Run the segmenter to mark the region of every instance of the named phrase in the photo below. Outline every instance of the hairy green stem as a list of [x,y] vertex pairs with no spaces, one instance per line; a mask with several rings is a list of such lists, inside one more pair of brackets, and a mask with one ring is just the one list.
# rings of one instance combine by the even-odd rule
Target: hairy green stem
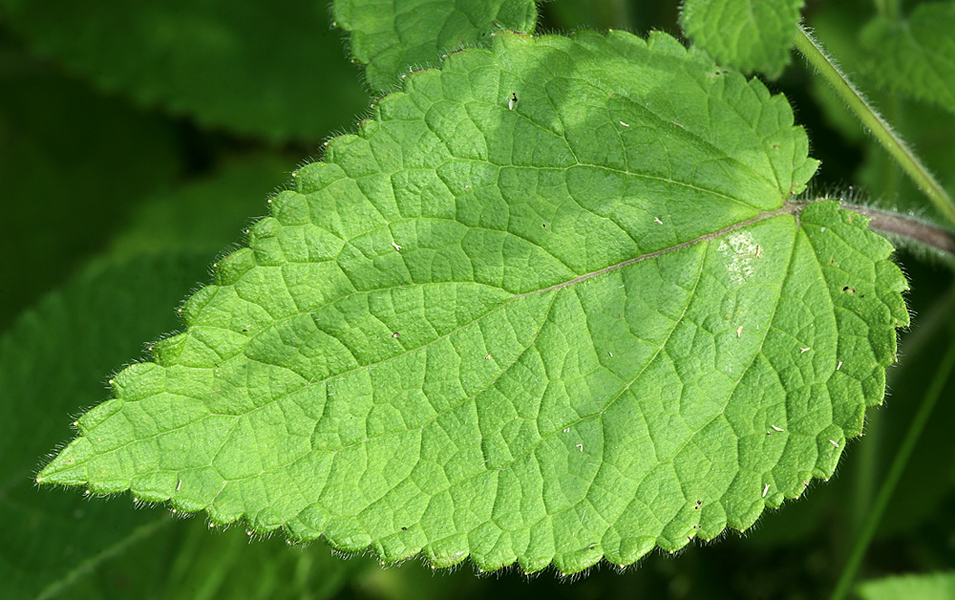
[[913,450],[951,372],[955,366],[955,345],[950,345],[940,363],[918,410],[896,454],[872,508],[867,515],[862,529],[855,541],[848,560],[843,568],[836,586],[831,596],[831,600],[843,600],[847,595],[856,578],[860,566],[890,500],[904,471]]
[[955,202],[915,155],[877,112],[872,108],[861,94],[838,68],[817,42],[803,26],[798,26],[795,40],[797,48],[828,82],[884,147],[923,191],[949,223],[955,224]]

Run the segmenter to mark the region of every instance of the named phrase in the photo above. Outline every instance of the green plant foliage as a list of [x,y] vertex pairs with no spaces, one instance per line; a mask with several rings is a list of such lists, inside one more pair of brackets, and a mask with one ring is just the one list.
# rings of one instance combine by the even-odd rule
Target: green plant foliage
[[[90,502],[85,497],[45,491],[38,494],[31,476],[35,473],[36,457],[70,434],[67,422],[48,418],[49,412],[77,415],[102,399],[105,375],[142,353],[142,339],[154,339],[178,325],[173,306],[208,275],[208,266],[218,249],[236,239],[236,235],[267,193],[283,180],[283,166],[275,159],[233,161],[211,181],[200,181],[174,192],[159,193],[135,210],[132,224],[114,246],[112,255],[95,260],[60,290],[45,297],[35,308],[23,314],[0,340],[0,454],[5,458],[0,469],[0,527],[5,539],[0,546],[0,597],[23,598],[51,596],[84,581],[74,598],[123,597],[123,588],[115,582],[132,576],[130,564],[98,584],[88,576],[111,558],[134,551],[136,544],[148,540],[152,551],[134,563],[137,575],[159,579],[152,587],[164,588],[167,568],[157,545],[179,552],[184,546],[163,510],[136,510],[127,503]],[[309,559],[322,579],[341,574],[341,568],[324,569],[329,553],[316,546]],[[276,555],[274,564],[246,557],[257,573],[272,568],[290,570],[296,558]],[[236,553],[234,536],[208,541],[220,557]],[[215,223],[192,229],[181,223],[215,215]],[[164,597],[201,597],[190,593],[170,594]],[[244,534],[238,544],[247,545]],[[183,577],[190,582],[199,576]],[[178,222],[178,236],[172,233]]]
[[857,587],[857,592],[862,600],[947,600],[955,597],[955,573],[947,572],[939,572],[928,575],[912,575],[898,576],[864,582]]
[[860,39],[868,59],[862,63],[868,76],[895,91],[916,98],[931,101],[955,113],[955,7],[955,3],[947,1],[919,4],[905,21],[895,21],[885,17],[877,17],[870,22],[861,33]]
[[536,3],[532,0],[398,0],[386,2],[374,0],[334,0],[333,13],[337,25],[350,33],[350,50],[354,60],[366,65],[366,79],[371,86],[384,92],[397,87],[398,77],[412,69],[437,64],[444,53],[484,42],[490,33],[504,29],[529,33],[533,31],[537,20]]
[[[102,260],[87,268],[61,291],[48,296],[32,311],[25,313],[7,335],[0,339],[0,380],[6,393],[0,398],[0,451],[5,459],[0,469],[0,485],[4,491],[0,506],[0,527],[4,533],[4,544],[0,545],[0,574],[5,598],[52,597],[63,592],[83,599],[129,597],[123,582],[131,578],[153,581],[150,594],[136,594],[145,598],[300,598],[307,589],[310,598],[327,598],[340,589],[348,576],[373,565],[370,561],[343,562],[334,558],[323,545],[312,545],[306,550],[288,548],[279,540],[250,546],[244,531],[235,530],[211,536],[201,521],[174,523],[163,510],[135,508],[127,502],[91,502],[86,498],[59,493],[37,494],[30,477],[36,455],[64,436],[67,430],[62,420],[45,418],[47,411],[74,412],[94,403],[102,393],[102,374],[140,351],[139,338],[156,336],[174,326],[174,313],[168,309],[205,273],[208,257],[203,253],[166,253],[159,256],[140,256],[123,261]],[[113,571],[108,564],[118,556],[133,553],[138,558]],[[173,565],[166,561],[170,554],[178,557]],[[51,374],[47,365],[58,365]],[[24,417],[36,413],[30,423]]]
[[331,28],[327,8],[322,2],[303,2],[296,0],[238,3],[226,0],[142,2],[115,0],[81,4],[70,0],[2,0],[6,18],[14,29],[44,55],[53,57],[108,91],[122,93],[149,105],[160,105],[174,113],[186,114],[206,125],[276,139],[321,140],[329,130],[347,125],[367,104],[367,95],[358,83],[356,70],[342,57],[342,37]]
[[[814,10],[809,24],[847,73],[860,74],[853,78],[857,87],[872,98],[889,97],[883,109],[894,128],[912,147],[917,148],[920,157],[933,173],[945,174],[955,171],[955,114],[933,104],[904,95],[894,95],[875,78],[870,78],[867,63],[870,53],[860,41],[863,21],[860,7],[847,3],[829,3]],[[827,126],[862,148],[865,159],[854,176],[871,203],[905,212],[911,212],[944,226],[947,222],[932,205],[927,205],[923,192],[903,174],[899,166],[867,131],[824,81],[814,79],[811,88],[814,98],[825,111]],[[823,164],[838,168],[839,154],[823,157]],[[955,180],[942,175],[941,180],[951,194],[955,194]]]
[[148,199],[134,212],[126,228],[110,242],[110,254],[114,256],[129,256],[160,251],[186,251],[217,252],[226,244],[243,241],[241,231],[253,223],[256,217],[267,213],[266,196],[279,190],[289,183],[289,161],[287,157],[266,154],[255,157],[229,160],[211,176],[182,187],[174,192],[163,191]]
[[688,37],[723,64],[740,69],[745,72],[761,72],[772,78],[778,77],[790,60],[790,50],[804,0],[687,0],[682,4],[681,23]]
[[11,330],[0,339],[0,384],[5,392],[0,397],[0,487],[0,521],[4,542],[0,547],[0,578],[6,598],[29,598],[58,589],[141,538],[154,534],[168,518],[159,510],[135,510],[130,503],[92,502],[72,494],[37,492],[31,478],[37,457],[70,433],[65,419],[49,419],[49,414],[73,414],[95,404],[103,394],[103,376],[142,352],[141,340],[152,338],[175,326],[174,312],[170,309],[205,271],[208,258],[192,254],[141,258],[123,264],[104,261],[88,268],[61,291],[46,297],[35,309],[22,315]]
[[89,232],[107,233],[118,230],[143,190],[172,182],[182,167],[176,148],[175,128],[152,115],[140,114],[115,99],[103,99],[79,83],[63,76],[0,38],[0,201],[7,226],[0,240],[0,253],[4,282],[0,296],[0,331],[11,324],[19,311],[27,307],[97,251],[99,238]]
[[325,159],[296,172],[296,188],[272,199],[272,215],[250,229],[249,244],[217,265],[215,285],[201,289],[182,308],[188,331],[153,346],[155,362],[132,365],[110,381],[116,396],[78,419],[79,436],[38,475],[38,482],[88,486],[95,494],[131,490],[136,498],[191,512],[205,510],[216,525],[244,518],[254,532],[282,529],[297,541],[324,536],[338,549],[356,551],[370,546],[386,562],[422,553],[435,566],[455,565],[469,556],[484,571],[517,562],[528,572],[554,565],[563,573],[576,573],[602,559],[629,565],[657,546],[673,552],[695,537],[711,539],[728,527],[747,529],[767,507],[800,495],[812,477],[830,477],[847,438],[860,434],[865,408],[882,400],[886,366],[895,359],[895,328],[909,321],[900,293],[907,285],[882,238],[866,230],[866,219],[831,202],[792,202],[817,168],[786,101],[661,33],[644,41],[628,33],[580,33],[573,38],[497,33],[491,50],[471,49],[452,54],[441,68],[407,76],[404,91],[383,98],[358,133],[329,142]]

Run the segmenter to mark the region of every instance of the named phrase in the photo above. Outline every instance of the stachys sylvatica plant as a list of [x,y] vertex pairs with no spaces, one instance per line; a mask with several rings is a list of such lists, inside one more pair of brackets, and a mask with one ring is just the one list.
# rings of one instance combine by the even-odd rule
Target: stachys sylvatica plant
[[[621,31],[534,35],[537,7],[527,0],[368,3],[337,0],[333,15],[371,87],[382,94],[356,131],[327,141],[322,160],[297,168],[292,186],[270,198],[270,214],[248,229],[248,244],[217,261],[213,283],[199,289],[180,307],[184,331],[151,345],[153,360],[128,366],[110,379],[111,396],[75,420],[78,435],[38,472],[37,483],[84,486],[93,494],[129,493],[137,500],[205,514],[214,526],[242,521],[253,534],[280,530],[293,542],[323,538],[338,551],[372,550],[386,564],[421,555],[435,568],[471,561],[484,572],[517,563],[525,572],[577,573],[601,561],[628,566],[656,548],[668,551],[752,526],[766,509],[802,495],[812,479],[832,477],[847,440],[862,433],[866,410],[884,399],[887,367],[897,360],[897,328],[907,326],[906,279],[891,258],[894,240],[949,250],[951,236],[943,226],[807,193],[819,165],[787,99],[751,75],[779,76],[795,44],[923,188],[943,219],[955,214],[947,194],[833,65],[800,22],[801,1],[686,0],[680,17],[688,43],[658,31],[643,37]],[[948,102],[951,95],[928,74],[929,92]],[[872,27],[868,38],[895,35],[890,26]]]

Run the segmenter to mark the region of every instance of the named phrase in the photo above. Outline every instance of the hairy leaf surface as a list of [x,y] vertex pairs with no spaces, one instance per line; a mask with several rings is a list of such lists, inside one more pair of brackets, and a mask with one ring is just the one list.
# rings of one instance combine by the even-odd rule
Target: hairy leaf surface
[[386,2],[375,0],[335,0],[333,4],[335,23],[350,33],[350,49],[354,60],[366,65],[366,80],[375,88],[383,91],[395,88],[399,76],[411,69],[437,64],[442,54],[485,41],[491,32],[506,29],[528,33],[533,32],[537,18],[536,3],[532,0],[396,0]]
[[804,0],[687,0],[682,4],[681,23],[686,33],[693,41],[719,60],[723,64],[741,69],[745,72],[761,72],[773,78],[778,77],[790,60],[790,50]]
[[38,481],[83,486],[102,494],[130,489],[137,498],[207,513],[218,525],[244,518],[255,532],[282,528],[294,539],[326,538],[340,550],[372,548],[386,562],[422,553],[436,566],[454,565],[469,556],[486,571],[518,561],[525,570],[579,571],[602,559],[629,565],[657,546],[674,551],[695,537],[714,538],[728,526],[745,530],[768,507],[799,495],[812,477],[830,477],[847,437],[860,434],[865,407],[882,401],[885,368],[895,357],[895,329],[909,318],[899,292],[906,286],[884,239],[866,230],[866,219],[831,202],[791,203],[817,167],[784,99],[660,33],[647,40],[616,32],[565,37],[496,34],[491,50],[471,49],[450,55],[442,68],[407,76],[404,91],[383,97],[357,134],[330,141],[324,161],[298,170],[295,188],[272,199],[272,215],[252,227],[248,245],[218,264],[215,284],[199,291],[182,308],[188,331],[154,346],[155,362],[131,366],[112,381],[115,396],[78,420],[79,437],[39,474]]
[[905,21],[896,22],[880,16],[872,20],[860,34],[862,44],[867,52],[866,73],[878,81],[896,91],[917,98],[936,103],[955,113],[955,7],[955,3],[949,2],[921,3]]

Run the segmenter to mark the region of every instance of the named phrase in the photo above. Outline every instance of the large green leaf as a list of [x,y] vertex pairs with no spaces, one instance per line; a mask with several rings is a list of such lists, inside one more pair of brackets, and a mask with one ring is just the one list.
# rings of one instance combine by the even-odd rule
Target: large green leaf
[[724,64],[749,72],[762,72],[773,78],[778,77],[790,60],[790,50],[804,0],[685,0],[682,5],[681,23],[688,36]]
[[340,33],[332,29],[326,3],[320,1],[276,0],[269,2],[233,2],[228,0],[139,2],[119,0],[79,3],[68,0],[0,0],[5,20],[36,49],[96,83],[104,90],[125,94],[141,102],[188,115],[202,124],[275,139],[321,140],[332,130],[352,123],[353,115],[367,106],[368,99],[357,80],[358,71],[346,61]]
[[249,245],[218,264],[215,285],[201,289],[182,308],[188,331],[153,346],[156,362],[133,365],[112,380],[115,396],[78,419],[79,436],[39,473],[38,482],[83,485],[100,494],[131,490],[136,498],[207,513],[215,524],[245,518],[254,532],[282,528],[295,540],[323,536],[340,550],[372,549],[387,562],[422,553],[437,567],[471,558],[485,571],[518,561],[529,572],[551,565],[568,574],[606,559],[629,565],[656,546],[675,551],[694,537],[714,538],[728,526],[745,530],[768,507],[800,494],[812,477],[830,477],[847,437],[860,434],[865,407],[882,401],[885,367],[895,358],[895,327],[907,323],[901,272],[887,259],[892,247],[866,228],[866,219],[831,202],[791,202],[817,168],[786,101],[660,33],[647,41],[618,32],[572,37],[495,34],[492,49],[453,53],[441,68],[406,77],[405,90],[383,98],[357,134],[330,142],[325,161],[298,170],[295,188],[272,199],[272,215],[252,227]]
[[955,7],[955,3],[947,1],[920,4],[905,21],[896,22],[886,17],[877,17],[870,22],[861,33],[860,38],[867,60],[862,63],[868,76],[894,90],[913,97],[933,102],[955,113]]
[[350,49],[354,60],[366,65],[366,78],[370,85],[379,90],[389,90],[395,87],[399,76],[411,69],[438,63],[442,54],[466,46],[483,42],[491,32],[504,29],[531,33],[536,25],[537,13],[534,0],[396,0],[386,2],[375,0],[335,0],[333,4],[335,23],[350,33]]

